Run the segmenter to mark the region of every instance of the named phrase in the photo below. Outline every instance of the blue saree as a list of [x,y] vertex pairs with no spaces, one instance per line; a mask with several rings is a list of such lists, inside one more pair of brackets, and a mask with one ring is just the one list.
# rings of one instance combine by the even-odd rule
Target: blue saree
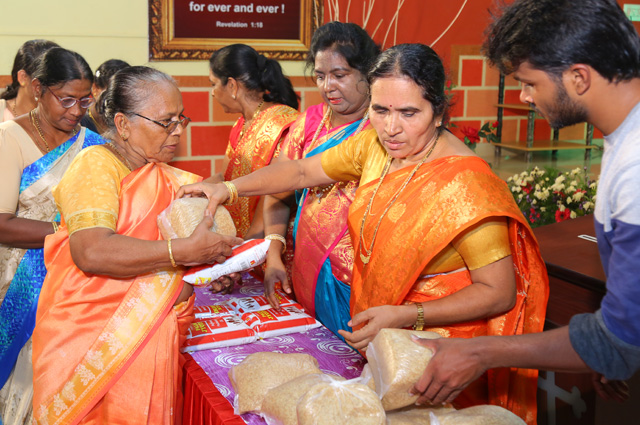
[[[12,371],[21,349],[31,336],[34,328],[38,297],[46,273],[42,248],[38,249],[19,250],[9,248],[10,254],[15,256],[23,253],[0,308],[0,387],[4,386]],[[83,128],[79,133],[25,168],[22,174],[19,192],[19,204],[16,216],[45,221],[59,221],[60,217],[53,204],[39,209],[39,216],[23,212],[29,210],[28,206],[38,203],[38,207],[42,207],[42,203],[54,202],[52,196],[42,196],[45,191],[51,192],[51,188],[57,183],[71,161],[82,148],[107,142],[99,135]]]

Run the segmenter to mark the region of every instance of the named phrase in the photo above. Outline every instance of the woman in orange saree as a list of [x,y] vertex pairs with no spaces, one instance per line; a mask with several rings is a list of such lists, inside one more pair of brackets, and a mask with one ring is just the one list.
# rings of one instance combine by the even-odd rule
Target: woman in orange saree
[[[507,335],[542,331],[548,292],[546,272],[534,237],[505,184],[492,174],[489,166],[442,126],[446,121],[447,101],[444,92],[445,75],[441,60],[431,48],[417,43],[393,47],[382,53],[368,74],[371,91],[370,121],[375,131],[365,131],[316,157],[270,166],[233,182],[240,197],[357,179],[360,185],[349,211],[349,228],[355,252],[355,262],[351,292],[352,332],[340,330],[345,340],[355,348],[363,350],[382,328],[408,328],[433,330],[444,336]],[[536,420],[536,370],[495,370],[479,379],[452,403],[457,407],[491,403],[510,409],[532,425]],[[204,191],[210,200],[210,209],[230,198],[229,190],[223,185],[195,184],[180,190],[179,194]]]
[[[281,67],[276,60],[266,58],[251,47],[243,44],[232,44],[213,53],[210,59],[210,79],[212,86],[212,96],[223,108],[226,113],[242,113],[232,128],[226,153],[224,180],[231,180],[248,174],[269,164],[278,154],[281,141],[285,138],[290,126],[298,116],[298,99],[288,78],[283,75]],[[227,207],[234,221],[238,236],[247,239],[264,237],[262,214],[263,197],[251,197]]]
[[156,221],[158,214],[168,206],[181,185],[198,181],[200,177],[168,166],[188,119],[183,114],[180,92],[170,76],[146,67],[132,67],[117,74],[105,96],[105,114],[113,139],[107,144],[86,149],[76,157],[53,193],[62,215],[61,229],[45,241],[45,261],[48,271],[42,290],[33,337],[34,395],[34,416],[36,423],[127,423],[172,424],[181,422],[181,356],[178,350],[193,316],[192,288],[181,280],[184,265],[222,260],[240,240],[217,235],[207,230],[212,218],[207,217],[189,238],[162,241]]

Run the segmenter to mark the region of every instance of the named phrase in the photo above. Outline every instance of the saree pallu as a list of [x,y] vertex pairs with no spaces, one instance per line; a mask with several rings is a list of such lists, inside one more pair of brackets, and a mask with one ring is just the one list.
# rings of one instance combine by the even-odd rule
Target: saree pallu
[[[7,289],[0,307],[0,387],[4,387],[0,396],[0,416],[6,423],[23,422],[19,418],[31,411],[32,374],[30,338],[35,325],[36,309],[41,288],[46,272],[43,257],[43,249],[25,249],[9,247],[0,245],[0,286]],[[54,149],[24,169],[21,178],[16,216],[27,219],[51,222],[58,219],[58,212],[51,190],[59,181],[73,159],[83,148],[106,142],[95,133],[82,128],[78,134]],[[15,366],[18,373],[11,373]],[[16,367],[17,359],[21,359]]]
[[[532,232],[516,205],[505,183],[492,173],[487,164],[481,158],[452,156],[438,159],[421,167],[391,207],[380,224],[369,264],[365,266],[360,257],[360,229],[362,216],[379,180],[373,181],[359,188],[348,219],[356,256],[352,289],[351,308],[354,315],[373,306],[420,302],[441,298],[472,284],[468,270],[455,271],[451,273],[422,277],[423,271],[430,261],[459,235],[471,226],[488,217],[506,217],[517,288],[516,304],[511,310],[499,316],[448,326],[428,329],[445,336],[468,337],[483,335],[514,335],[542,331],[548,295],[548,281],[545,267]],[[478,385],[467,388],[460,400],[469,404],[491,403],[509,409],[531,424],[536,422],[537,370],[504,368],[491,370],[479,382],[487,382],[483,389]],[[408,174],[412,171],[410,167],[389,174],[379,189],[368,217],[379,217],[403,184]],[[378,219],[368,219],[364,231],[364,239],[368,245],[372,239]]]
[[[182,269],[169,268],[131,278],[111,278],[107,276],[86,274],[76,267],[71,257],[67,227],[63,222],[59,231],[45,241],[45,261],[48,271],[41,297],[33,339],[34,383],[34,417],[37,423],[136,423],[171,424],[180,422],[181,375],[179,345],[192,318],[193,297],[186,303],[172,307],[182,288]],[[157,215],[169,205],[180,186],[198,181],[199,177],[163,164],[150,163],[126,176],[121,183],[120,205],[116,228],[117,234],[148,240],[162,240],[156,223]]]
[[[295,246],[292,270],[292,281],[297,300],[313,315],[317,317],[324,325],[341,338],[338,329],[352,330],[347,324],[351,317],[349,309],[350,287],[353,264],[353,250],[347,224],[348,210],[355,196],[358,181],[338,182],[319,198],[309,189],[304,189],[298,201],[298,208],[293,230],[293,238]],[[333,130],[305,150],[305,157],[315,156],[341,143],[356,132],[364,124],[361,119]],[[313,134],[321,122],[316,123]]]
[[[224,174],[225,180],[229,181],[248,174],[270,164],[273,158],[277,156],[280,141],[298,115],[298,111],[286,105],[275,105],[261,111],[240,139],[240,135],[244,122],[244,118],[240,118],[233,127],[230,134],[230,139],[226,154],[229,159],[229,164]],[[232,217],[239,237],[244,237],[252,222],[260,197],[255,195],[254,197],[241,197],[234,205],[226,206]]]

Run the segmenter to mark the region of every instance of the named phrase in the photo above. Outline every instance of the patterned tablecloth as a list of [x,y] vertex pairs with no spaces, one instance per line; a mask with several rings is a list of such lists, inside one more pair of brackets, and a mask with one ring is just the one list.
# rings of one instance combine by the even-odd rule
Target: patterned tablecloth
[[[198,351],[191,354],[194,360],[211,379],[213,383],[222,396],[232,405],[235,394],[228,376],[228,370],[233,366],[239,364],[248,354],[265,351],[284,353],[305,353],[314,356],[318,361],[320,369],[329,374],[338,375],[348,379],[360,376],[363,367],[366,362],[361,355],[346,344],[325,327],[322,326],[303,333],[298,333],[265,339],[249,344],[218,349]],[[244,285],[235,288],[234,292],[228,295],[213,294],[205,288],[195,288],[196,294],[195,306],[201,306],[217,304],[232,297],[239,297],[257,295],[262,295],[264,291],[261,283],[246,274],[243,278]],[[261,424],[265,422],[258,416],[250,413],[241,416],[247,424]]]

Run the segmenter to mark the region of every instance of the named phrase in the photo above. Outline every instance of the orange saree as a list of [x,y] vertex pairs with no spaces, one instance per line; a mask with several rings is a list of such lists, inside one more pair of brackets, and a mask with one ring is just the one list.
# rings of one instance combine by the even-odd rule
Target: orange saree
[[[229,159],[229,164],[224,174],[225,180],[229,181],[248,174],[270,164],[273,158],[277,157],[281,140],[285,137],[287,131],[298,115],[298,111],[286,105],[275,105],[261,111],[246,130],[244,134],[240,139],[240,135],[244,122],[244,118],[240,117],[233,127],[230,134],[230,139],[226,154]],[[260,196],[242,197],[234,204],[227,207],[233,219],[239,237],[244,237],[249,229],[259,202]]]
[[[193,298],[177,306],[173,305],[183,286],[181,269],[165,269],[132,278],[111,278],[107,276],[86,274],[76,267],[70,253],[67,225],[63,223],[58,232],[48,237],[45,243],[45,261],[48,271],[40,298],[33,338],[34,389],[34,416],[36,423],[47,424],[109,423],[164,424],[181,423],[181,356],[178,350],[192,318]],[[149,240],[161,240],[156,221],[157,215],[172,201],[177,190],[181,185],[198,181],[199,177],[163,164],[151,163],[127,175],[121,182],[116,230],[118,234]]]
[[[506,184],[493,174],[487,164],[481,158],[452,156],[438,159],[422,166],[388,211],[379,227],[369,264],[365,265],[360,258],[360,229],[362,217],[378,181],[374,180],[360,187],[350,210],[349,225],[356,254],[351,296],[351,310],[352,316],[371,307],[382,305],[398,305],[409,302],[423,302],[444,297],[472,284],[469,272],[466,268],[436,275],[425,275],[426,266],[459,235],[482,220],[491,217],[507,217],[510,248],[516,273],[517,289],[516,305],[509,311],[496,317],[429,329],[447,337],[470,337],[482,335],[512,335],[542,331],[548,294],[548,282],[545,267],[532,232],[518,209]],[[504,407],[517,414],[530,424],[536,422],[536,401],[537,371],[521,369],[494,369],[466,390],[455,402],[459,406],[490,403]],[[400,189],[412,167],[410,167],[389,174],[380,188],[369,214],[378,218]],[[368,220],[364,230],[364,240],[371,242],[378,220]]]

